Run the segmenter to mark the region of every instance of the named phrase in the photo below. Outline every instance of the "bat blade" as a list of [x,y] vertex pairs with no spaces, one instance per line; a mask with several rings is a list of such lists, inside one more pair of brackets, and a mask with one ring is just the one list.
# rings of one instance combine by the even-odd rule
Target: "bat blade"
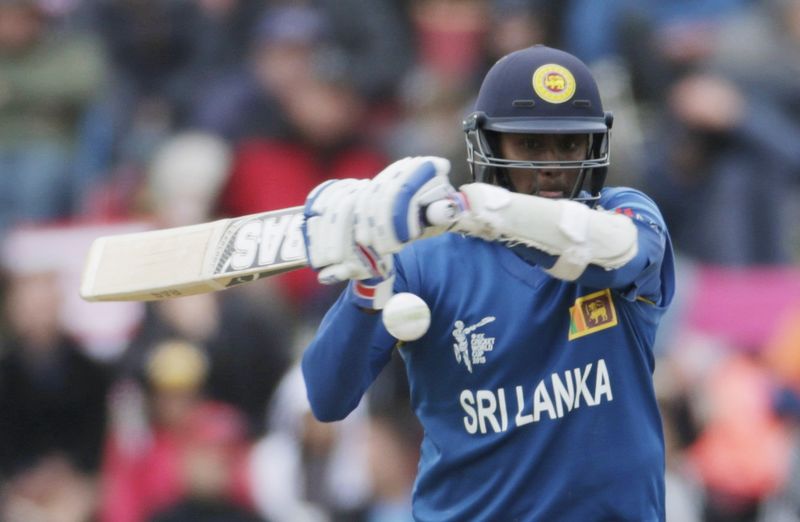
[[88,253],[80,289],[81,297],[88,301],[143,301],[164,299],[220,290],[306,266],[305,250],[300,227],[302,220],[302,206],[183,227],[102,237],[95,240]]

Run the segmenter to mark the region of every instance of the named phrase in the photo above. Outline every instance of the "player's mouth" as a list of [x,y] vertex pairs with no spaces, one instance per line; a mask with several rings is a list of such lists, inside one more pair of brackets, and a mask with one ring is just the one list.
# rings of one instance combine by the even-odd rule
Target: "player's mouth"
[[538,196],[547,198],[551,198],[556,199],[564,197],[564,191],[558,190],[539,190],[537,193]]

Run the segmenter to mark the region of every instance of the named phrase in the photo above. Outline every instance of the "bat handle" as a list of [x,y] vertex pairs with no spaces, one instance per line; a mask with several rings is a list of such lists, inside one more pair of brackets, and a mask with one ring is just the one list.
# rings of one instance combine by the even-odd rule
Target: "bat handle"
[[425,207],[422,213],[423,219],[423,223],[426,227],[430,226],[445,227],[452,225],[463,211],[465,207],[462,196],[458,192],[454,197],[450,197],[432,202]]

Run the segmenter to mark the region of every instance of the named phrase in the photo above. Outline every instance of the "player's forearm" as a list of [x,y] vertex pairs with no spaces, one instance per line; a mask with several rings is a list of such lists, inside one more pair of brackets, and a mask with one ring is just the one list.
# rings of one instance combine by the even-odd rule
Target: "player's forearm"
[[589,264],[593,264],[608,270],[621,268],[633,259],[637,252],[637,229],[628,216],[603,210],[594,210],[579,202],[560,199],[554,200],[532,195],[514,193],[499,187],[482,183],[474,183],[460,187],[465,199],[466,211],[458,218],[455,229],[488,240],[497,240],[513,245],[524,245],[541,251],[555,257],[556,261],[547,270],[552,276],[569,281],[574,281],[583,274]]
[[327,422],[343,419],[357,406],[366,390],[390,358],[393,341],[381,326],[380,314],[371,314],[360,310],[346,299],[344,293],[325,316],[315,338],[303,354],[302,368],[312,412],[317,419]]
[[[585,270],[574,282],[579,285],[592,288],[609,288],[623,291],[634,290],[633,295],[640,295],[646,297],[657,298],[661,290],[656,284],[646,288],[640,286],[642,281],[648,279],[643,277],[652,270],[658,270],[665,254],[666,239],[661,232],[643,223],[635,223],[638,229],[637,240],[637,254],[621,267],[614,269],[608,269],[592,264],[588,265]],[[512,248],[521,258],[530,263],[546,269],[551,268],[557,260],[557,256],[550,255],[536,248],[519,245]]]
[[[620,289],[629,286],[647,266],[647,255],[639,251],[636,256],[620,268],[609,270],[599,266],[590,264],[580,276],[574,282],[587,287]],[[531,264],[546,269],[552,268],[558,258],[533,247],[529,247],[522,245],[518,245],[512,248],[522,259]]]

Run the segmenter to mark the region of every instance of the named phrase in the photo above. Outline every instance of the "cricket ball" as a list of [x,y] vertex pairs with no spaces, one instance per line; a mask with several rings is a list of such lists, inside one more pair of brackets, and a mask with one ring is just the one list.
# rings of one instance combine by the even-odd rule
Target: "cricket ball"
[[384,307],[382,313],[383,324],[392,336],[401,341],[413,341],[418,339],[426,333],[430,325],[431,315],[430,308],[419,296],[405,292],[396,294],[390,298]]

